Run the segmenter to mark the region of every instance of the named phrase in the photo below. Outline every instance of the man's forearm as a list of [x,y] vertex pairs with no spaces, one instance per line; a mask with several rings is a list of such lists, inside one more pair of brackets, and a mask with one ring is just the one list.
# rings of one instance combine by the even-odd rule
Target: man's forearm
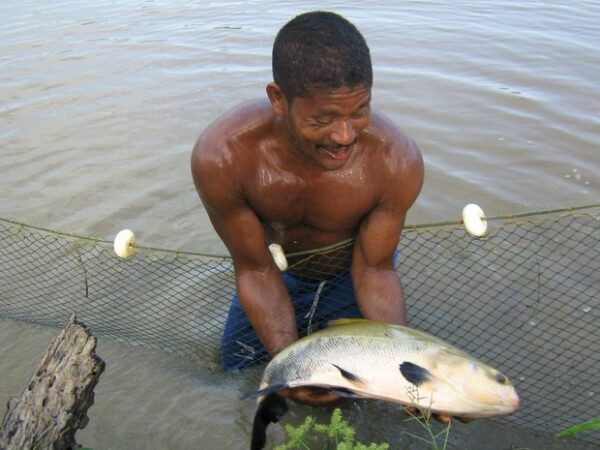
[[241,305],[266,349],[272,356],[298,339],[297,328],[295,314],[289,294],[279,272],[273,268],[265,271],[249,271],[237,276],[237,287]]
[[401,282],[396,272],[392,269],[387,270],[365,269],[357,273],[353,273],[353,277],[358,305],[362,314],[365,318],[397,324],[406,325],[406,309],[403,290]]

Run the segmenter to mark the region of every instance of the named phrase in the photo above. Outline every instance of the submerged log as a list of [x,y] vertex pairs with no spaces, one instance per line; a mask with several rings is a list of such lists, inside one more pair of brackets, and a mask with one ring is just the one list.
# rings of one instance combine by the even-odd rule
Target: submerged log
[[0,450],[23,449],[73,449],[78,447],[75,440],[75,433],[86,426],[88,422],[87,411],[94,401],[94,389],[106,364],[95,353],[96,339],[87,328],[72,315],[62,331],[50,344],[28,386],[18,399],[14,398],[10,400],[0,431]]

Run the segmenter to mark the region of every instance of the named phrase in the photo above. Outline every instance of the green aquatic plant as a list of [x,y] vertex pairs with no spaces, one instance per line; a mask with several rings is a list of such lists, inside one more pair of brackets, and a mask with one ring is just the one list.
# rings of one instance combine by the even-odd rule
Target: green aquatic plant
[[600,429],[600,417],[584,422],[576,424],[560,432],[555,436],[560,437],[564,437],[569,436],[583,432],[587,431],[591,431]]
[[[276,447],[275,450],[310,450],[315,448],[307,444],[311,436],[320,435],[325,436],[325,441],[320,448],[324,450],[388,450],[391,446],[387,443],[372,443],[368,445],[355,441],[356,430],[343,418],[341,408],[334,408],[329,424],[316,423],[316,419],[311,416],[306,417],[302,423],[296,427],[287,423],[284,427],[288,438],[287,442]],[[405,431],[403,433],[428,445],[431,450],[446,450],[450,431],[450,422],[439,432],[434,432],[434,426],[431,422],[431,415],[422,413],[418,410],[405,409],[410,416],[407,420],[415,420],[427,433],[425,437]]]
[[[410,416],[408,420],[416,421],[427,433],[426,437],[419,436],[413,433],[407,431],[403,431],[403,434],[428,444],[432,450],[446,450],[448,442],[451,421],[448,421],[445,427],[440,431],[435,434],[431,421],[432,415],[429,409],[424,411],[415,406],[424,399],[419,394],[418,386],[411,391],[409,393],[409,397],[413,403],[413,405],[404,408],[405,412]],[[441,439],[441,443],[437,441]],[[431,409],[431,402],[429,406]]]
[[310,449],[304,441],[307,435],[313,427],[316,421],[315,417],[308,416],[299,426],[295,427],[287,423],[284,427],[289,441],[282,445],[278,446],[275,450]]
[[389,444],[385,443],[379,444],[372,443],[368,446],[359,442],[355,442],[355,430],[342,417],[341,409],[337,408],[333,411],[329,425],[319,424],[315,424],[314,428],[317,433],[324,434],[328,437],[330,445],[324,448],[324,450],[385,450],[389,448]]
[[441,431],[435,433],[431,421],[431,414],[423,413],[418,410],[415,412],[408,408],[404,410],[411,416],[408,420],[414,420],[426,431],[427,436],[423,437],[407,431],[403,431],[404,434],[418,440],[428,444],[432,450],[446,450],[451,424],[450,420]]
[[367,445],[360,442],[355,442],[355,430],[343,419],[341,409],[337,407],[333,412],[329,424],[317,424],[314,417],[309,416],[297,427],[288,424],[284,427],[288,437],[288,442],[277,447],[275,450],[293,450],[300,449],[309,450],[312,448],[306,442],[309,434],[314,431],[315,433],[326,436],[326,441],[323,445],[322,450],[387,450],[391,447],[386,443],[379,444],[373,443]]

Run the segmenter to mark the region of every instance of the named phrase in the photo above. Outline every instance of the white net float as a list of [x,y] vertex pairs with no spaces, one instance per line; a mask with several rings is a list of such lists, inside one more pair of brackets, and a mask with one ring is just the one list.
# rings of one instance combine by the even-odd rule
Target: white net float
[[485,215],[483,211],[478,205],[474,204],[467,204],[462,211],[462,217],[465,228],[470,235],[477,237],[481,237],[485,235],[487,231],[487,222]]
[[115,253],[119,258],[124,259],[129,259],[134,255],[135,251],[135,242],[136,244],[135,234],[130,229],[125,229],[118,232],[114,240],[113,248]]
[[288,264],[285,254],[281,245],[275,243],[271,243],[268,247],[277,266],[282,272],[287,270]]

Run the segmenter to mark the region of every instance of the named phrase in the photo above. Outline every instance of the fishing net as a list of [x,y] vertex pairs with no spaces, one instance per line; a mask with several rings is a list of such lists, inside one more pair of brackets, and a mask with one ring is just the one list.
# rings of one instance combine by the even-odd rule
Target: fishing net
[[[515,415],[495,420],[545,432],[556,432],[599,415],[600,381],[600,205],[515,215],[488,219],[490,230],[485,238],[471,238],[457,222],[407,227],[402,235],[396,267],[404,286],[410,325],[435,335],[497,367],[512,379],[522,399],[522,408]],[[193,359],[212,370],[219,370],[218,347],[235,287],[232,262],[226,257],[139,247],[134,258],[125,261],[114,256],[112,242],[39,228],[0,218],[0,317],[61,327],[73,311],[96,334],[128,343],[166,350]],[[300,280],[300,292],[307,283],[316,283],[315,300],[308,303],[303,329],[318,327],[314,312],[343,302],[344,290],[329,289],[326,295],[320,279],[331,285],[345,272],[335,265],[339,255],[351,251],[352,241],[330,248],[290,256],[291,273]],[[580,439],[600,443],[600,431],[579,434]],[[319,267],[319,273],[310,273],[309,267]]]

